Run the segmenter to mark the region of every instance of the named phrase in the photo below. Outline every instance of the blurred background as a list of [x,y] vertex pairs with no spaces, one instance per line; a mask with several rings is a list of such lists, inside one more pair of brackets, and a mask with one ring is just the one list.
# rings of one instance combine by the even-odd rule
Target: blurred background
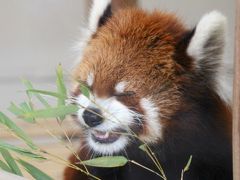
[[[73,48],[80,36],[81,28],[87,24],[87,16],[91,0],[5,0],[0,0],[0,95],[1,99],[0,104],[0,109],[4,109],[8,105],[11,100],[17,100],[21,101],[22,94],[18,92],[23,88],[20,82],[20,78],[26,78],[41,86],[51,85],[55,81],[54,76],[56,67],[58,63],[62,63],[66,73],[69,73],[77,53]],[[233,57],[233,43],[235,12],[234,0],[203,0],[199,1],[185,0],[167,0],[138,0],[138,5],[147,10],[159,9],[173,12],[180,16],[189,27],[193,27],[198,21],[203,14],[216,9],[222,12],[227,16],[229,24],[228,23],[229,31],[228,36],[229,44],[227,52],[230,61]]]
[[[81,33],[81,29],[85,27],[87,23],[87,17],[91,2],[90,0],[0,0],[0,110],[3,111],[8,107],[10,101],[19,102],[23,101],[25,96],[22,91],[24,88],[20,80],[23,78],[31,80],[38,88],[47,89],[53,89],[55,84],[55,72],[56,66],[60,63],[62,64],[66,75],[69,76],[73,63],[77,56],[77,51],[73,49],[80,37],[85,35]],[[228,17],[228,43],[226,53],[226,57],[229,61],[233,60],[235,9],[235,0],[203,0],[199,1],[185,0],[138,0],[137,2],[140,7],[150,11],[154,9],[164,10],[176,13],[186,24],[189,28],[194,27],[202,15],[212,10],[219,10]],[[25,125],[31,135],[32,133],[36,139],[48,148],[52,147],[47,144],[53,145],[52,151],[58,150],[62,156],[67,156],[68,152],[61,151],[61,147],[55,146],[53,141],[43,135],[44,133],[37,129],[28,128],[28,125]],[[57,179],[61,177],[62,166],[56,167],[51,163],[48,165],[42,165],[50,174]],[[8,136],[0,132],[0,138],[3,137],[10,140]],[[70,129],[74,128],[73,124]],[[60,134],[60,131],[55,131]]]

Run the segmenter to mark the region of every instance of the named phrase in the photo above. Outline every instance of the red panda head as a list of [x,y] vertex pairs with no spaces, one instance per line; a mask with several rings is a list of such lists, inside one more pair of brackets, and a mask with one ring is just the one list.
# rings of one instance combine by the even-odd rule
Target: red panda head
[[[141,141],[152,144],[164,141],[164,130],[171,125],[171,119],[178,110],[189,106],[185,103],[184,95],[188,90],[186,87],[192,83],[199,83],[199,91],[210,86],[217,92],[222,90],[218,84],[217,76],[223,49],[224,41],[225,19],[219,12],[212,12],[204,16],[194,30],[187,30],[175,15],[156,11],[152,13],[147,13],[142,10],[130,8],[112,12],[110,0],[96,0],[93,5],[90,17],[89,24],[90,36],[87,42],[80,60],[79,64],[75,67],[73,75],[75,83],[74,93],[76,96],[77,102],[81,107],[78,113],[78,119],[83,129],[85,136],[84,142],[88,144],[89,148],[100,154],[113,154],[121,151],[132,143],[132,134],[137,135]],[[79,82],[83,83],[91,89],[91,94],[90,98],[85,97],[79,90]],[[222,93],[217,93],[223,98]],[[202,92],[194,92],[198,94]]]

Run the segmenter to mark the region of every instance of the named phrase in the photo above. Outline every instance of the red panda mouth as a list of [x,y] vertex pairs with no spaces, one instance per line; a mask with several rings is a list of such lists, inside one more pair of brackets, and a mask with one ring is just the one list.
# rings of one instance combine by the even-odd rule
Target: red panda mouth
[[104,144],[109,144],[114,142],[118,140],[121,135],[120,133],[105,132],[94,130],[91,133],[92,139],[96,142]]

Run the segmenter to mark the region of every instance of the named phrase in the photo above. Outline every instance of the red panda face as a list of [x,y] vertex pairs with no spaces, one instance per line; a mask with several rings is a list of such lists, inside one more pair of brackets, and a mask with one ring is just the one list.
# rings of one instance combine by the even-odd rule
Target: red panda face
[[[185,35],[191,34],[182,25],[175,16],[164,13],[156,12],[148,14],[141,10],[132,9],[122,10],[113,15],[106,15],[108,8],[103,13],[108,19],[100,19],[96,28],[95,32],[88,41],[83,53],[80,63],[75,67],[73,75],[75,82],[75,87],[73,91],[76,96],[77,102],[81,108],[78,112],[78,119],[86,136],[84,140],[92,150],[101,154],[111,154],[119,152],[123,150],[130,144],[134,136],[138,136],[139,141],[150,143],[155,143],[163,140],[164,129],[170,124],[169,118],[182,106],[182,96],[180,87],[189,80],[187,74],[195,73],[195,62],[193,62],[194,57],[187,54],[187,46],[192,43],[190,39],[184,40]],[[91,94],[90,98],[85,97],[79,90],[79,82],[83,83],[91,89]]]
[[[78,81],[85,82],[92,92],[92,96],[90,100],[83,95],[79,94],[77,102],[82,106],[92,109],[98,109],[102,119],[98,125],[90,128],[88,136],[90,146],[96,151],[106,154],[118,151],[122,149],[129,143],[129,139],[128,135],[120,135],[120,133],[136,133],[142,141],[157,142],[161,137],[161,130],[164,125],[164,117],[169,116],[178,104],[179,98],[178,92],[175,86],[177,81],[178,65],[173,59],[175,45],[179,37],[183,32],[183,27],[173,16],[161,13],[154,13],[149,15],[139,10],[126,10],[118,13],[104,26],[99,29],[89,42],[85,50],[82,60],[75,70],[74,78]],[[84,126],[89,127],[84,118],[85,109],[80,109],[78,114],[80,122]],[[142,19],[141,23],[137,19]],[[162,123],[159,122],[162,118]],[[161,115],[159,110],[161,108]]]

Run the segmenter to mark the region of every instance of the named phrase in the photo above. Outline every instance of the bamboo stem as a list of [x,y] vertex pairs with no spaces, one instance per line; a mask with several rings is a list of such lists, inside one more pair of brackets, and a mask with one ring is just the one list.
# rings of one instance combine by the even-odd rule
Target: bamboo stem
[[128,160],[129,162],[138,166],[153,173],[155,174],[163,179],[165,179],[163,176],[149,168],[141,164],[136,162],[137,161],[132,160]]

